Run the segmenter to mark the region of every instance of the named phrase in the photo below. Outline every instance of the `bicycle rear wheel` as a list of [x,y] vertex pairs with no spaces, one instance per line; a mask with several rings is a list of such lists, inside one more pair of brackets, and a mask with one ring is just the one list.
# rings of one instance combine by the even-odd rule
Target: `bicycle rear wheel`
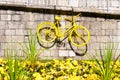
[[38,26],[37,31],[37,36],[39,45],[44,48],[50,48],[54,46],[56,37],[55,26],[54,28],[53,24],[48,22],[49,23],[43,23]]

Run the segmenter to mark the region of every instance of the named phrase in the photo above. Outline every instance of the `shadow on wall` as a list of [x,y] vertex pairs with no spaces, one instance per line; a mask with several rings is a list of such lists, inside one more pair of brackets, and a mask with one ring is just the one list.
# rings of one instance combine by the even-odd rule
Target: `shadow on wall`
[[7,5],[0,5],[0,10],[9,10],[20,11],[31,12],[35,13],[33,12],[38,13],[50,14],[61,15],[75,15],[79,13],[83,14],[82,15],[82,16],[87,17],[96,17],[108,19],[120,19],[120,14],[116,14],[102,13],[90,12],[86,12],[80,11],[82,12],[76,12],[69,10],[60,10],[56,9],[56,6],[54,6],[54,9],[40,8],[35,8],[31,7],[21,6]]

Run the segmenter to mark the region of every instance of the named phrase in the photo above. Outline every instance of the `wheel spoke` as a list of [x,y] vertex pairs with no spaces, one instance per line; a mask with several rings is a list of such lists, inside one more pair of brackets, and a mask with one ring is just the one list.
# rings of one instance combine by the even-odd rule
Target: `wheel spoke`
[[39,43],[41,47],[46,48],[52,48],[50,47],[54,46],[56,37],[55,32],[55,30],[54,25],[53,27],[51,23],[45,23],[39,26],[41,27],[37,29],[39,29],[37,33],[38,40],[38,44]]

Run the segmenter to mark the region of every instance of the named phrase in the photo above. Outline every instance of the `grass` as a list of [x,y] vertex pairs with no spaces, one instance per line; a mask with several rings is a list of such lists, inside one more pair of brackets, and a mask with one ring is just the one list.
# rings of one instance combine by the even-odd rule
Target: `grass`
[[28,38],[28,43],[29,44],[25,43],[23,45],[20,43],[19,43],[22,48],[23,53],[25,54],[27,59],[34,63],[39,57],[40,53],[41,53],[42,49],[38,49],[37,37],[35,33],[34,35],[31,30],[30,33],[30,34]]
[[94,55],[93,57],[95,60],[100,70],[100,75],[102,75],[101,79],[104,80],[111,80],[112,78],[112,74],[114,70],[112,69],[114,69],[114,65],[115,65],[117,60],[119,59],[120,55],[118,55],[113,64],[112,66],[111,63],[113,61],[112,56],[113,58],[113,54],[115,54],[117,50],[117,46],[113,43],[108,43],[107,45],[103,45],[103,48],[100,47],[99,51],[100,55],[100,60]]

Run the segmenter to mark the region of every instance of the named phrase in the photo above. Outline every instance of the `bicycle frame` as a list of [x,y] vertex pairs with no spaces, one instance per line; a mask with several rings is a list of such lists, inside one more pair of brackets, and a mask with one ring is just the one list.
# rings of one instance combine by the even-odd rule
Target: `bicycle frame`
[[[57,31],[56,31],[56,35],[57,37],[60,41],[62,41],[68,37],[69,37],[68,32],[70,32],[72,30],[76,29],[77,25],[75,20],[76,20],[76,18],[81,14],[79,13],[79,14],[73,17],[69,24],[69,23],[65,26],[63,28],[67,28],[67,27],[72,26],[65,31],[65,32],[62,32],[61,28],[60,29],[59,20],[56,20],[54,24],[56,25]],[[67,35],[67,37],[64,37],[65,35]],[[63,37],[63,38],[62,38]]]

